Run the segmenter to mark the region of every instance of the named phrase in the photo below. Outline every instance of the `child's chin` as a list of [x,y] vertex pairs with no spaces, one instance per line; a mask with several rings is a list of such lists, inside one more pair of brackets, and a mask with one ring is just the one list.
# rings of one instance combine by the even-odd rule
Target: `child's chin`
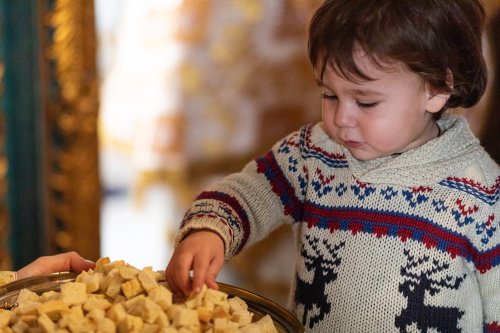
[[373,154],[368,154],[367,152],[358,150],[350,149],[349,148],[350,153],[358,160],[365,161],[370,160],[376,158],[376,155],[374,158]]
[[354,150],[350,150],[351,154],[358,160],[365,161],[371,160],[386,156],[387,155],[373,153],[365,151]]

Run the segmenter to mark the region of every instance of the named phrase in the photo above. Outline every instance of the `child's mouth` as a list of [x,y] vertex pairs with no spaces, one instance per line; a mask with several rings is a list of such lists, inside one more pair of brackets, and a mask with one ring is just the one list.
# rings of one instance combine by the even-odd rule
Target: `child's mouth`
[[344,144],[349,148],[354,148],[352,149],[359,148],[362,146],[362,142],[347,140],[349,141],[344,141]]

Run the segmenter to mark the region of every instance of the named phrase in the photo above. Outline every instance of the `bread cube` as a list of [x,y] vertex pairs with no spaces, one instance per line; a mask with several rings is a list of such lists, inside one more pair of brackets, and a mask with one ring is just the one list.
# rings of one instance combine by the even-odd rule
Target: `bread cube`
[[214,333],[235,333],[237,332],[239,327],[238,324],[231,321],[225,318],[215,318],[214,321]]
[[138,273],[138,278],[143,288],[148,292],[158,286],[155,273],[150,270],[145,270]]
[[93,309],[97,309],[106,310],[111,307],[112,304],[105,298],[101,297],[98,297],[98,295],[91,294],[83,305],[83,309],[89,312]]
[[36,301],[28,300],[21,303],[20,302],[17,308],[16,307],[16,312],[21,315],[37,314],[37,311],[38,307],[43,303]]
[[60,293],[53,290],[45,292],[39,297],[40,302],[47,302],[47,301],[60,299]]
[[175,308],[173,313],[172,320],[173,325],[177,328],[188,326],[191,327],[196,327],[200,325],[198,318],[198,315],[196,310],[186,308],[182,307],[178,307],[176,308]]
[[86,284],[87,288],[87,293],[93,293],[99,290],[100,283],[104,276],[103,273],[95,272],[88,272],[84,271],[78,275],[76,279],[76,282],[81,282]]
[[107,318],[102,318],[96,322],[97,332],[102,333],[113,333],[117,331],[116,325],[113,321]]
[[43,332],[49,333],[53,333],[55,332],[57,327],[56,326],[52,320],[45,314],[41,314],[38,318],[37,321]]
[[221,306],[225,311],[229,311],[229,305],[227,302],[228,296],[229,295],[225,293],[217,290],[211,289],[207,289],[203,298],[203,305],[209,309],[213,309],[217,305]]
[[264,315],[260,320],[256,322],[256,324],[259,329],[261,333],[278,333],[277,329],[276,328],[270,315]]
[[10,321],[12,316],[12,312],[7,310],[1,309],[0,310],[0,327],[1,329],[6,328]]
[[141,284],[138,279],[136,277],[132,278],[132,279],[121,284],[121,288],[124,295],[127,299],[129,299],[143,292],[144,291]]
[[40,296],[34,292],[28,289],[21,289],[17,297],[17,303],[19,304],[29,300],[30,301],[34,301],[39,302],[40,300]]
[[112,270],[101,280],[99,288],[104,291],[106,295],[110,297],[114,297],[121,293],[121,285],[123,281],[123,280],[119,274],[119,270],[116,268]]
[[162,308],[157,304],[153,301],[143,295],[138,296],[129,300],[125,303],[125,307],[128,313],[133,315],[140,316],[147,323],[151,324],[155,322],[160,312],[162,312]]
[[119,267],[119,273],[123,280],[127,281],[137,276],[137,275],[140,271],[140,270],[132,266],[127,264],[127,265]]
[[105,269],[108,264],[110,264],[111,261],[110,261],[109,257],[101,257],[103,258],[99,258],[96,262],[96,265],[94,269],[94,272],[103,273],[103,274],[106,273],[106,269]]
[[67,304],[61,299],[57,299],[55,300],[51,300],[40,305],[37,310],[39,315],[45,315],[49,317],[52,321],[56,321],[60,319],[63,313],[69,312],[69,308]]
[[172,304],[172,298],[173,296],[171,291],[164,287],[159,285],[156,286],[156,287],[148,291],[148,297],[155,302],[161,306],[164,311],[166,311]]
[[121,333],[125,333],[142,330],[143,324],[144,324],[142,318],[135,316],[127,314],[119,323],[117,327],[117,332]]
[[77,282],[69,282],[61,285],[61,300],[69,306],[74,305],[79,305],[84,304],[87,299],[87,287],[85,283]]
[[108,309],[106,313],[107,317],[114,321],[115,324],[117,324],[125,318],[127,313],[126,312],[124,307],[122,303],[115,303]]
[[[208,288],[204,285],[203,285],[199,293],[195,293],[191,294],[185,302],[186,307],[191,308],[189,309],[194,309],[201,305],[206,304],[206,300],[205,299],[207,292]],[[209,298],[211,297],[209,294]]]
[[30,326],[22,321],[17,321],[11,328],[11,330],[15,333],[22,333],[29,332]]

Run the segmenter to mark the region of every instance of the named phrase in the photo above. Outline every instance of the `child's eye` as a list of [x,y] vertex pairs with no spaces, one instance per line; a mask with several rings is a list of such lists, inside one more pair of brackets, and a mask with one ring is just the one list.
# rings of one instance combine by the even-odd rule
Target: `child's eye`
[[335,95],[331,95],[323,92],[321,95],[321,96],[323,99],[332,100],[336,100],[337,98],[337,96]]
[[363,108],[372,108],[377,106],[379,104],[376,102],[368,103],[364,103],[357,101],[357,105]]

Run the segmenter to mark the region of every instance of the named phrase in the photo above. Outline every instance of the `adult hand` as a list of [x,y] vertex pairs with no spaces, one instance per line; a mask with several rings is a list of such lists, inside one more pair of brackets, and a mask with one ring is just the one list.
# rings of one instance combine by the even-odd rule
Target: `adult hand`
[[72,271],[78,273],[95,267],[95,263],[85,259],[77,253],[73,251],[50,256],[44,256],[40,257],[24,267],[17,271],[17,278],[21,279],[34,276],[65,271]]

